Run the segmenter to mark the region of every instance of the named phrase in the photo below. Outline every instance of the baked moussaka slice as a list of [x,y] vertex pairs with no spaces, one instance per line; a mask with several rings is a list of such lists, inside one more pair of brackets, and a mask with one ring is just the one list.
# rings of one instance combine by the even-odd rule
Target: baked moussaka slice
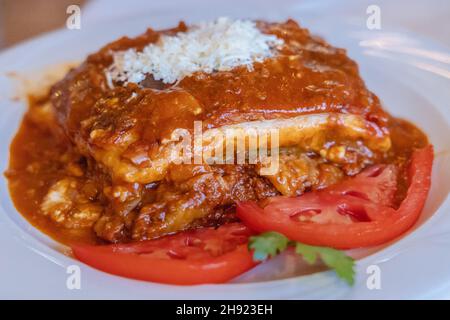
[[[93,54],[52,87],[49,99],[55,124],[67,139],[82,163],[80,175],[63,178],[53,184],[43,200],[42,210],[56,221],[70,228],[92,228],[98,237],[113,242],[148,239],[190,228],[218,224],[235,219],[234,206],[237,201],[265,199],[280,194],[291,196],[326,187],[359,172],[367,166],[384,161],[392,148],[389,128],[390,116],[382,109],[378,98],[367,89],[359,74],[357,64],[347,56],[345,50],[333,47],[291,20],[284,23],[222,19],[212,22],[190,26],[180,23],[177,28],[161,31],[150,30],[136,38],[121,38]],[[276,132],[278,152],[276,170],[268,174],[261,173],[267,163],[245,161],[241,163],[210,161],[202,156],[230,148],[230,141],[244,141],[247,150],[242,159],[249,160],[249,154],[265,148],[261,143],[249,143],[256,132]],[[194,146],[181,162],[173,160],[184,140],[180,132],[195,137],[187,143]],[[200,152],[200,161],[190,161]],[[231,154],[237,153],[233,143]]]

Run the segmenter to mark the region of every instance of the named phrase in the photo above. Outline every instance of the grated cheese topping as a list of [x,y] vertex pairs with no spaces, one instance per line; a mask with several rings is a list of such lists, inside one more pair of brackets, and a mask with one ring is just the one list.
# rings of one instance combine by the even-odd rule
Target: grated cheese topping
[[155,80],[160,80],[165,83],[174,83],[196,72],[211,73],[215,71],[227,71],[239,66],[245,66],[251,71],[253,67],[253,63],[262,61],[267,58],[273,57],[276,53],[276,47],[283,45],[283,40],[275,36],[262,33],[253,21],[247,20],[233,20],[224,17],[212,22],[201,23],[193,26],[186,32],[181,32],[173,36],[162,35],[156,43],[149,44],[140,53],[133,49],[113,53],[113,64],[104,72],[111,88],[114,80],[126,83],[139,83],[144,80],[147,75],[151,74]]

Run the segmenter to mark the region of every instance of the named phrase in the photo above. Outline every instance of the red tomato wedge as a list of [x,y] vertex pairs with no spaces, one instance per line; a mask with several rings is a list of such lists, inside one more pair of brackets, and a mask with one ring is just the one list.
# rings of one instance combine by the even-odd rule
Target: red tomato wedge
[[213,283],[223,283],[252,268],[255,264],[247,247],[248,238],[253,234],[247,227],[240,223],[232,223],[221,226],[217,229],[211,228],[206,228],[183,232],[158,239],[127,244],[101,245],[97,246],[91,245],[73,245],[72,249],[76,258],[93,267],[109,273],[130,278],[169,284],[186,285]]
[[412,227],[420,215],[430,188],[430,183],[433,158],[433,147],[430,145],[413,153],[409,169],[409,187],[405,198],[397,210],[390,207],[396,188],[396,169],[390,165],[384,166],[380,165],[369,168],[354,178],[349,179],[343,183],[322,191],[308,193],[295,198],[281,197],[276,197],[268,201],[266,206],[262,209],[256,202],[243,202],[238,204],[237,213],[241,220],[252,229],[259,232],[272,231],[280,232],[292,240],[299,241],[311,245],[326,246],[343,249],[372,246],[382,244],[397,237]]

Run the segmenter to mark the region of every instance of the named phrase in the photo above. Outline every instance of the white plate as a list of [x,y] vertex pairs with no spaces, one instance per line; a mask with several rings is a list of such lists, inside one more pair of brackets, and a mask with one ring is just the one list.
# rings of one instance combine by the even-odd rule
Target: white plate
[[[332,44],[347,48],[350,56],[359,63],[362,75],[370,89],[378,95],[391,113],[413,121],[425,131],[434,145],[436,153],[431,192],[421,219],[412,232],[389,246],[368,251],[355,251],[355,255],[361,257],[357,264],[357,278],[355,286],[351,288],[337,279],[333,272],[322,272],[311,275],[295,276],[306,272],[291,255],[284,255],[258,267],[229,284],[188,287],[167,286],[131,280],[106,274],[83,265],[62,253],[64,248],[35,229],[17,213],[9,197],[6,179],[2,178],[0,188],[0,298],[59,298],[202,299],[229,298],[233,299],[326,298],[415,298],[450,297],[450,256],[447,251],[450,246],[450,111],[449,107],[450,55],[446,48],[412,35],[385,31],[370,31],[359,25],[313,20],[311,13],[316,9],[281,8],[275,13],[268,11],[250,11],[242,7],[213,12],[191,8],[179,11],[169,10],[143,14],[121,21],[103,21],[101,25],[90,24],[78,31],[62,30],[28,42],[0,54],[0,171],[7,168],[9,145],[26,107],[25,102],[10,100],[16,93],[16,83],[5,74],[12,71],[22,74],[29,74],[63,62],[83,59],[87,53],[94,51],[102,45],[124,34],[131,35],[139,34],[150,24],[155,27],[166,27],[175,24],[179,17],[190,17],[190,21],[208,19],[220,15],[242,16],[244,12],[252,12],[252,16],[279,20],[290,15],[302,21],[316,33],[322,35]],[[66,286],[68,265],[81,265],[81,290],[69,290]],[[367,267],[375,264],[381,269],[381,290],[369,290],[366,285]]]

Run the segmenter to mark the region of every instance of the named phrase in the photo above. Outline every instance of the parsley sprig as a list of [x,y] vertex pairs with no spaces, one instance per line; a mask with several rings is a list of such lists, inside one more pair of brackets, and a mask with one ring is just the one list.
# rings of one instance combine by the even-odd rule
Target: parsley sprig
[[354,268],[354,259],[348,256],[344,252],[332,248],[307,245],[299,242],[289,240],[287,237],[277,232],[266,232],[259,235],[250,237],[249,244],[249,249],[253,251],[253,256],[254,260],[261,261],[265,260],[270,257],[273,257],[287,249],[289,247],[294,247],[295,252],[303,258],[310,265],[315,264],[320,257],[324,264],[335,271],[338,276],[350,285],[354,285],[354,277],[355,273]]

